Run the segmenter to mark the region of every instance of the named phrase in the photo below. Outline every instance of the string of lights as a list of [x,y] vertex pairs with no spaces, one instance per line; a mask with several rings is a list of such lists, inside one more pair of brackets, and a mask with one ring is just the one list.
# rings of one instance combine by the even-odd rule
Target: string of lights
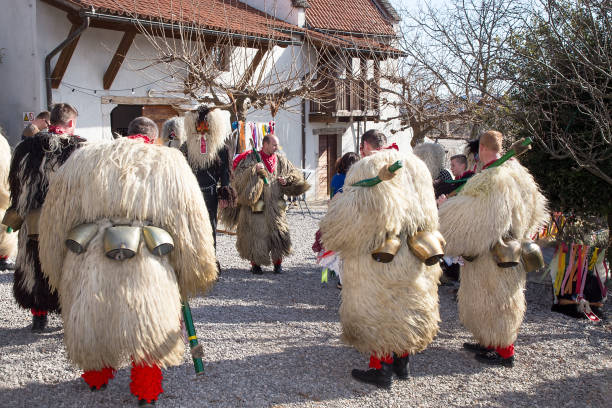
[[166,80],[170,78],[174,80],[174,76],[175,75],[171,74],[154,81],[137,86],[129,88],[119,89],[107,89],[109,90],[101,89],[97,89],[84,87],[79,85],[73,84],[63,81],[60,84],[68,88],[72,88],[72,92],[78,92],[89,95],[94,97],[98,97],[97,94],[99,92],[125,92],[130,91],[133,95],[135,92],[135,90],[150,86],[155,84]]

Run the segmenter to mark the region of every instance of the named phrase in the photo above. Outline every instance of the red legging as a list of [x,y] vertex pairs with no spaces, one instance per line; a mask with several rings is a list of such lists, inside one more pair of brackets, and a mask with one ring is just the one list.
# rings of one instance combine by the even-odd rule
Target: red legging
[[505,347],[496,347],[495,350],[502,358],[506,359],[512,357],[514,354],[514,344],[510,344],[509,346]]
[[[389,355],[384,356],[380,358],[376,357],[376,355],[375,354],[371,354],[369,365],[370,368],[379,369],[383,368],[382,367],[381,362],[387,363],[388,364],[392,364],[393,362],[393,356]],[[405,353],[398,357],[402,358],[405,357],[409,355],[409,353]]]
[[[161,384],[163,376],[159,367],[155,364],[151,366],[144,364],[138,364],[132,363],[130,390],[132,394],[136,396],[139,400],[145,400],[149,403],[158,399],[158,397],[163,391]],[[91,370],[83,372],[82,377],[89,386],[99,389],[104,385],[108,384],[108,381],[113,378],[116,371],[112,368],[107,367],[100,370]]]

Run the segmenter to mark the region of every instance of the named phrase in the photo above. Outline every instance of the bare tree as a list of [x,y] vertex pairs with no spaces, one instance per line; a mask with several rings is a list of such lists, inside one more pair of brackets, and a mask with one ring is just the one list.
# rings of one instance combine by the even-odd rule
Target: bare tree
[[448,5],[437,8],[425,1],[417,11],[402,10],[403,19],[401,42],[401,49],[407,54],[396,75],[390,81],[401,84],[404,91],[399,100],[404,114],[414,133],[413,145],[419,143],[428,132],[435,131],[446,133],[446,123],[457,123],[470,124],[472,137],[476,135],[480,124],[496,117],[489,112],[496,112],[500,105],[499,99],[506,97],[510,84],[500,74],[500,64],[507,59],[509,35],[520,21],[518,17],[522,9],[516,2],[500,0],[454,0]]
[[554,158],[563,159],[568,158],[608,184],[612,184],[611,108],[612,104],[612,48],[611,27],[612,3],[608,0],[581,0],[577,2],[566,0],[538,0],[535,11],[524,20],[521,29],[515,34],[511,48],[513,58],[505,65],[508,81],[512,83],[516,102],[515,113],[527,129]]
[[[156,55],[151,62],[173,76],[183,87],[174,91],[183,93],[198,102],[211,104],[230,109],[237,120],[244,120],[249,108],[268,108],[274,118],[281,107],[286,108],[288,103],[296,98],[308,97],[316,87],[316,74],[310,67],[316,67],[311,55],[300,46],[303,33],[291,31],[291,26],[260,12],[260,22],[266,32],[257,36],[237,34],[230,24],[231,16],[227,16],[228,26],[211,30],[209,22],[199,18],[201,14],[196,11],[205,7],[197,1],[172,3],[173,11],[169,19],[164,15],[156,16],[156,21],[149,24],[138,23],[138,28],[155,50]],[[163,26],[157,23],[164,20]]]

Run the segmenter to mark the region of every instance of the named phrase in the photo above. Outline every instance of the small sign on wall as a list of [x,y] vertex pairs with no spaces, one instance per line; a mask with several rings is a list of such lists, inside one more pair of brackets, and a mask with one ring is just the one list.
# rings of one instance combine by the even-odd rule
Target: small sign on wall
[[22,116],[23,124],[24,127],[28,126],[35,118],[35,112],[23,112]]

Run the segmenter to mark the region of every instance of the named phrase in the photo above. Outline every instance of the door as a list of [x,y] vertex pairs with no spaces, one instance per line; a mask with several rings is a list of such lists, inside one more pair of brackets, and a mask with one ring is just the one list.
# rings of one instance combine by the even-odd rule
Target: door
[[335,173],[335,163],[337,159],[337,135],[327,135],[319,134],[319,154],[317,168],[317,199],[321,200],[325,200],[329,198],[331,181]]
[[163,125],[163,123],[170,118],[178,115],[177,111],[170,105],[144,105],[142,108],[142,115],[151,119],[157,124],[159,133],[160,135]]
[[130,122],[137,117],[144,116],[152,120],[157,124],[159,133],[160,133],[164,122],[171,117],[178,115],[177,111],[170,105],[119,105],[111,111],[111,129],[114,133],[118,133],[122,136],[127,136],[127,130]]

